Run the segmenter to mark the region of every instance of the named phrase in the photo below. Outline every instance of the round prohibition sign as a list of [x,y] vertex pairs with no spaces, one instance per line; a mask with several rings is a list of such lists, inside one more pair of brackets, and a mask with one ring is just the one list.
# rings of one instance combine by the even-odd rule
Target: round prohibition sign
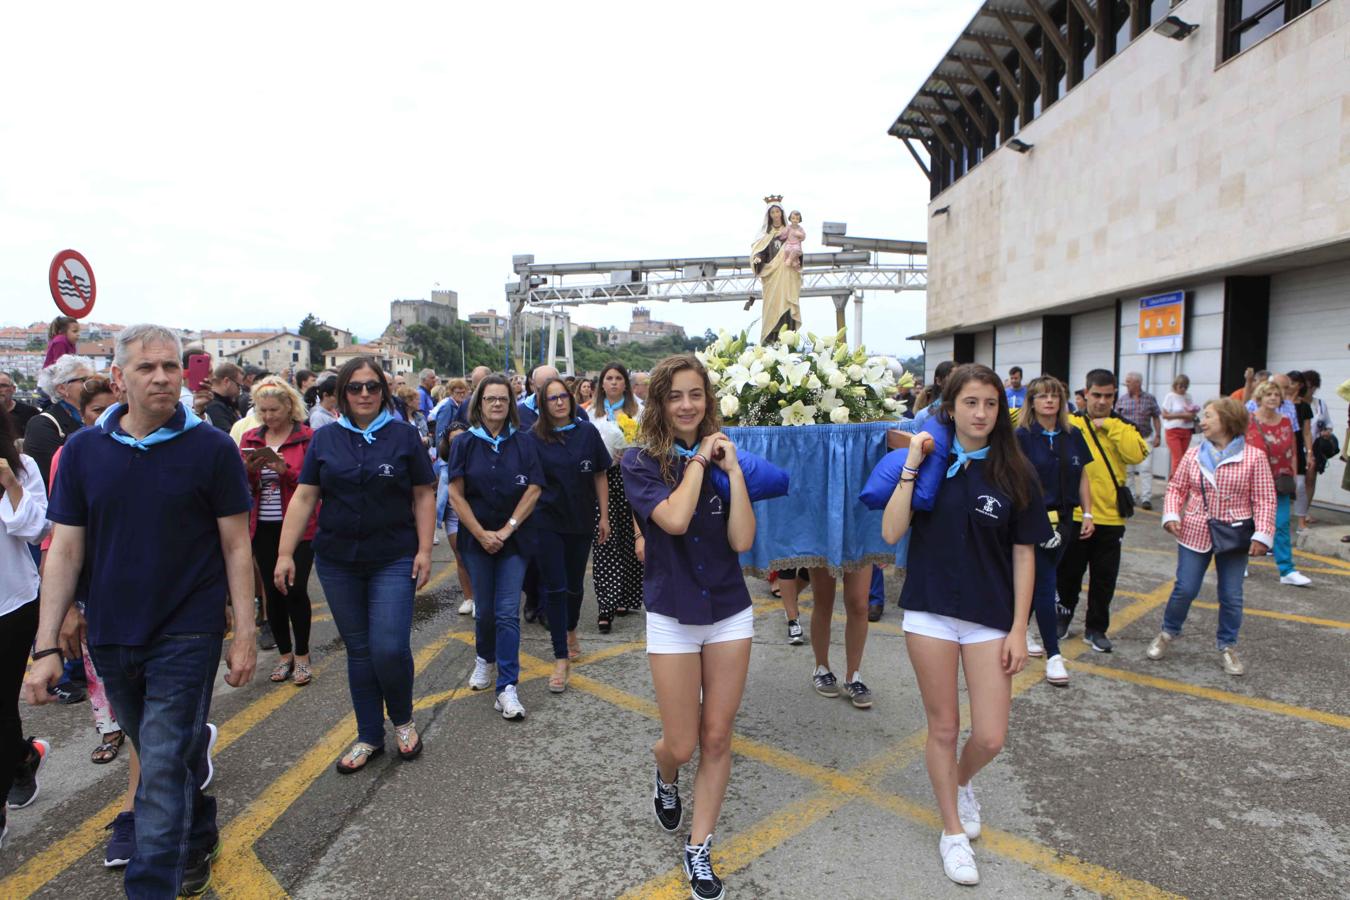
[[67,249],[59,252],[53,259],[49,269],[49,287],[55,303],[62,312],[77,319],[87,317],[93,310],[96,294],[96,284],[92,267],[86,258],[78,251]]

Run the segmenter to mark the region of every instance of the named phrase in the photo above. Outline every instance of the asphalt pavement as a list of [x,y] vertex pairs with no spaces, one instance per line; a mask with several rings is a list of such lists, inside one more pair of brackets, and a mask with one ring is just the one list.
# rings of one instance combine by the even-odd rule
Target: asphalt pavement
[[[813,693],[810,647],[786,645],[782,612],[763,582],[751,581],[758,614],[749,681],[737,725],[732,779],[715,839],[715,859],[732,898],[1004,897],[1345,897],[1350,873],[1350,561],[1304,549],[1298,564],[1315,581],[1310,588],[1281,587],[1269,559],[1251,564],[1241,645],[1249,673],[1240,679],[1223,674],[1214,648],[1215,590],[1212,570],[1183,637],[1163,662],[1144,658],[1171,587],[1176,551],[1154,515],[1143,511],[1130,525],[1113,618],[1114,653],[1094,653],[1081,640],[1081,614],[1064,646],[1072,681],[1066,689],[1048,685],[1038,660],[1016,679],[1012,726],[1004,753],[975,780],[986,831],[974,845],[983,883],[974,889],[947,883],[937,854],[938,822],[923,763],[924,719],[894,607],[902,574],[888,569],[886,616],[871,628],[863,673],[877,700],[867,712]],[[258,677],[244,688],[219,687],[211,716],[221,729],[212,793],[218,798],[224,848],[212,882],[216,896],[233,898],[513,898],[689,896],[679,870],[681,837],[659,831],[650,812],[651,746],[659,728],[643,646],[643,614],[617,619],[612,635],[597,634],[589,586],[581,626],[583,655],[565,695],[547,692],[551,648],[544,628],[524,624],[523,723],[502,721],[488,692],[471,692],[472,620],[455,612],[460,600],[448,547],[441,543],[432,585],[419,596],[415,626],[417,720],[427,746],[422,758],[404,764],[391,752],[354,776],[338,776],[332,764],[354,738],[342,647],[315,580],[314,683],[305,688],[267,683],[275,652],[260,653]],[[120,873],[101,866],[106,832],[126,784],[126,755],[109,765],[90,764],[95,735],[88,704],[22,709],[26,731],[53,742],[37,803],[10,815],[11,834],[0,854],[0,897],[104,898],[120,894]],[[842,670],[842,618],[836,617],[832,654]],[[693,768],[682,779],[688,808]]]

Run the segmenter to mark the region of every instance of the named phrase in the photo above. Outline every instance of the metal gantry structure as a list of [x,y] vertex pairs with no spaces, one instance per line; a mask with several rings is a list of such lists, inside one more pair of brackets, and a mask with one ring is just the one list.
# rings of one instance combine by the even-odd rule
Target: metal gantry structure
[[[686,303],[741,302],[748,306],[763,296],[749,256],[698,257],[571,263],[536,263],[533,254],[512,256],[513,269],[520,279],[505,286],[511,317],[511,336],[523,358],[524,330],[519,327],[523,312],[540,313],[546,322],[548,362],[563,371],[571,372],[573,351],[568,306],[679,300]],[[845,328],[845,310],[850,297],[854,302],[854,324],[850,341],[856,346],[861,337],[864,293],[868,291],[923,291],[927,289],[926,242],[848,236],[846,223],[825,222],[821,243],[838,251],[803,254],[801,298],[829,296],[835,304],[837,328]],[[563,354],[556,353],[559,331],[565,340]]]

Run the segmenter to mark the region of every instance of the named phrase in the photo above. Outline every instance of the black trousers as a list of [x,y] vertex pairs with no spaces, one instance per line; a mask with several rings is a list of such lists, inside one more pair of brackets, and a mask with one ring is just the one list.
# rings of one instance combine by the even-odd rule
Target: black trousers
[[310,541],[300,541],[294,553],[295,581],[285,596],[276,588],[273,576],[278,555],[281,523],[259,521],[252,542],[254,556],[259,566],[266,595],[267,612],[279,654],[286,655],[293,652],[301,656],[309,655],[309,640],[311,629],[311,602],[308,589],[314,557]]
[[7,797],[17,766],[28,758],[31,746],[24,740],[19,710],[19,695],[38,623],[39,604],[36,600],[0,617],[0,804]]
[[1125,532],[1125,525],[1097,525],[1091,537],[1086,540],[1074,540],[1070,542],[1058,569],[1057,588],[1060,603],[1072,612],[1077,606],[1084,574],[1089,573],[1088,601],[1085,630],[1106,635],[1110,625],[1109,606],[1113,597],[1120,567],[1123,537]]

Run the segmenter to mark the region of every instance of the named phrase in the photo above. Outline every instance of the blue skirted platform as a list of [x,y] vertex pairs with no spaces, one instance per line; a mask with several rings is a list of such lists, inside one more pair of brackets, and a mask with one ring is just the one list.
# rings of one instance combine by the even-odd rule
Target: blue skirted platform
[[886,432],[898,426],[895,420],[863,424],[798,426],[728,427],[723,430],[740,447],[757,454],[790,472],[789,496],[755,503],[757,530],[754,547],[740,556],[744,571],[765,578],[770,571],[798,567],[825,567],[834,575],[868,565],[896,563],[904,566],[908,538],[897,546],[885,543],[881,534],[882,512],[869,510],[857,499],[870,472],[886,453]]

